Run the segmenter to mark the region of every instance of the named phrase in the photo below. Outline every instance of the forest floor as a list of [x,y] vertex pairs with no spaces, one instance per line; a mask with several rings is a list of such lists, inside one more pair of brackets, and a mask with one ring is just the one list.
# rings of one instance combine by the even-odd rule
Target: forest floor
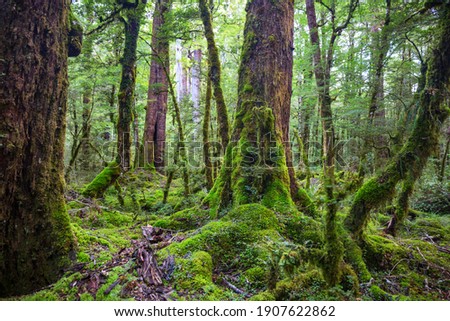
[[[167,204],[162,204],[164,179],[161,175],[137,171],[126,175],[121,181],[123,204],[119,202],[116,188],[110,188],[102,199],[95,200],[83,197],[73,189],[66,194],[67,206],[78,245],[77,261],[58,282],[31,295],[14,298],[20,300],[292,300],[450,300],[450,215],[440,215],[418,212],[417,216],[408,218],[397,237],[386,236],[382,230],[391,217],[382,212],[373,215],[361,254],[367,269],[353,256],[352,244],[346,244],[344,274],[341,283],[334,287],[328,287],[319,268],[321,251],[323,247],[322,218],[309,218],[300,213],[288,214],[270,210],[257,203],[241,206],[226,213],[219,219],[210,217],[209,211],[200,204],[207,192],[200,190],[186,198],[180,180],[174,181]],[[340,208],[340,218],[344,219],[347,207]]]

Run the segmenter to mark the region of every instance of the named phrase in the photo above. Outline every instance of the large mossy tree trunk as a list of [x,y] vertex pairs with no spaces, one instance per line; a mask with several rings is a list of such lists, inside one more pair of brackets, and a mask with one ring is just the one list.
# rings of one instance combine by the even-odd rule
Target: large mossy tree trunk
[[138,1],[134,7],[125,9],[124,17],[121,19],[124,25],[125,33],[124,51],[120,62],[122,66],[121,80],[119,89],[118,98],[117,148],[118,152],[116,161],[120,166],[123,171],[127,171],[131,165],[131,124],[133,115],[132,111],[135,97],[136,71],[137,51],[137,44],[139,33],[141,20],[145,6]]
[[64,154],[64,146],[67,103],[67,54],[78,55],[81,47],[81,27],[71,18],[72,27],[77,27],[70,29],[69,1],[58,1],[50,5],[45,1],[28,0],[18,2],[8,1],[3,4],[0,16],[2,27],[0,31],[0,222],[0,297],[26,293],[40,288],[56,280],[75,256],[75,243],[64,201]]
[[165,165],[166,122],[168,95],[167,77],[164,71],[164,67],[170,70],[169,51],[169,40],[167,34],[167,30],[164,30],[165,16],[169,11],[171,7],[172,0],[156,0],[153,17],[152,36],[152,58],[150,70],[149,85],[143,144],[143,150],[141,153],[144,161],[143,165],[156,168],[159,172],[163,172]]
[[397,185],[401,181],[406,181],[406,191],[412,183],[420,177],[429,157],[437,147],[441,128],[449,113],[448,106],[444,103],[447,95],[450,75],[450,28],[450,4],[442,4],[438,10],[439,18],[439,25],[436,31],[436,43],[430,52],[425,89],[421,93],[419,100],[419,109],[412,133],[402,149],[386,166],[380,173],[365,183],[357,192],[345,224],[355,238],[360,239],[364,229],[368,222],[370,211],[379,205],[392,199]]
[[206,199],[215,215],[227,207],[250,203],[260,202],[267,207],[279,210],[289,210],[294,205],[290,193],[290,182],[283,139],[288,123],[282,123],[289,113],[292,88],[293,38],[293,1],[289,0],[274,1],[266,0],[248,1],[246,22],[244,30],[244,41],[239,71],[238,102],[231,140],[227,148],[223,166],[214,186]]
[[208,59],[210,66],[208,75],[212,83],[213,91],[216,104],[219,132],[223,151],[225,151],[229,142],[230,128],[227,108],[225,102],[221,85],[221,65],[218,50],[216,46],[214,33],[212,25],[212,19],[208,0],[199,0],[199,6],[202,22],[203,22],[205,37],[207,41],[208,53]]

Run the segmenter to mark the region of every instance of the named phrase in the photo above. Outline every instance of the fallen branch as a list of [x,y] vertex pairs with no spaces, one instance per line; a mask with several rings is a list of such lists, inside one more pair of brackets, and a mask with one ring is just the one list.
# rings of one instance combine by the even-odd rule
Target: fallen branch
[[229,282],[224,278],[222,280],[224,284],[228,287],[233,291],[238,294],[244,295],[245,297],[249,297],[251,296],[244,291],[238,288]]

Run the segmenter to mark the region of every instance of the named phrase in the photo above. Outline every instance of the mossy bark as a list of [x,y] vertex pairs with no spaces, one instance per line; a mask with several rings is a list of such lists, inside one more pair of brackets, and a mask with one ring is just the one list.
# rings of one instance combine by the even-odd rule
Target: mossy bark
[[[0,14],[1,27],[0,36],[0,127],[0,297],[22,294],[41,288],[56,280],[74,257],[75,242],[64,202],[64,174],[63,170],[65,129],[67,104],[67,58],[69,54],[70,38],[69,5],[67,1],[54,2],[50,7],[45,1],[29,1],[13,2],[4,2]],[[81,37],[72,39],[81,47]],[[71,55],[77,54],[77,50],[72,50]]]
[[152,58],[150,70],[148,95],[143,144],[140,154],[142,160],[141,164],[150,167],[162,172],[165,166],[166,119],[167,111],[168,92],[167,85],[167,77],[164,68],[170,71],[169,48],[169,41],[166,29],[164,31],[165,21],[165,16],[171,9],[172,0],[159,0],[155,2],[155,7],[153,16],[152,35]]
[[419,110],[412,134],[402,149],[387,165],[381,172],[363,185],[356,194],[349,215],[344,222],[355,238],[360,238],[369,219],[370,210],[382,203],[391,200],[394,194],[396,185],[403,180],[415,181],[420,177],[429,157],[437,147],[441,127],[449,114],[449,108],[444,104],[450,76],[450,44],[448,40],[450,36],[450,4],[444,4],[439,10],[439,26],[437,30],[436,43],[430,53],[426,84],[419,101]]
[[227,107],[226,106],[221,85],[221,67],[218,50],[215,43],[215,38],[212,23],[212,19],[208,0],[199,0],[199,5],[200,13],[204,28],[205,37],[207,41],[208,51],[208,56],[210,67],[208,75],[212,83],[216,105],[220,138],[221,137],[222,151],[225,151],[229,142],[229,123]]
[[244,41],[239,71],[238,102],[231,141],[227,148],[222,168],[213,188],[206,199],[215,214],[228,207],[259,202],[270,208],[288,210],[294,206],[290,193],[290,182],[283,142],[283,122],[283,114],[289,113],[292,88],[293,10],[293,2],[288,0],[274,2],[269,0],[255,0],[247,3],[247,17],[244,32]]
[[119,89],[118,98],[117,148],[118,151],[116,161],[121,167],[124,172],[131,167],[131,132],[132,112],[135,96],[136,73],[137,45],[141,21],[144,11],[145,5],[138,3],[136,6],[125,10],[124,17],[121,19],[124,25],[125,33],[124,51],[120,62],[122,66],[121,80]]
[[205,102],[205,109],[203,123],[203,154],[205,169],[205,173],[206,183],[209,190],[213,187],[213,165],[211,159],[210,142],[209,131],[211,120],[211,108],[212,90],[212,86],[211,81],[208,77],[207,82]]
[[114,184],[119,177],[121,172],[120,167],[116,161],[112,162],[99,173],[90,184],[89,184],[83,189],[82,194],[84,197],[98,198],[102,197],[104,193],[108,188]]

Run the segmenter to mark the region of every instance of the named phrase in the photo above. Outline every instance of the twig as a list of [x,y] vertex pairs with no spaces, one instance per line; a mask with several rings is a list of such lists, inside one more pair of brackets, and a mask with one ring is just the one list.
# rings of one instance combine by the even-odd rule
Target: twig
[[122,276],[119,276],[121,277],[117,277],[119,278],[114,282],[104,291],[104,295],[109,295],[112,290],[121,282],[122,278]]
[[227,286],[233,291],[238,294],[244,295],[244,296],[248,297],[249,295],[244,291],[238,288],[229,282],[224,278],[223,279],[223,284],[224,282],[226,286]]
[[420,250],[419,247],[416,247],[416,248],[418,252],[424,260],[428,263],[428,261],[424,256]]
[[395,269],[402,261],[406,261],[406,259],[400,259],[402,260],[398,261],[390,271],[388,274],[389,275],[393,274],[392,273]]

